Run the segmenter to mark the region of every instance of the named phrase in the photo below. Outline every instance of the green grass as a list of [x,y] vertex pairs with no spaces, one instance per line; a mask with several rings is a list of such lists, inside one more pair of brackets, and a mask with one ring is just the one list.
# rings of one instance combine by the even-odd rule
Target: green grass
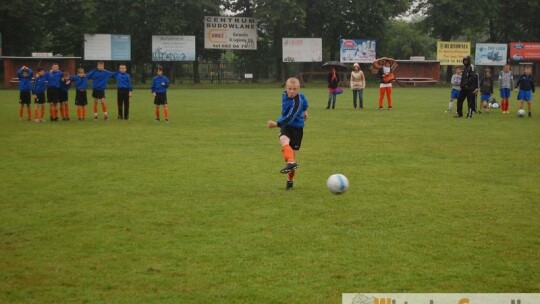
[[[475,116],[473,120],[455,119],[445,112],[449,88],[394,88],[394,111],[376,110],[378,88],[366,89],[366,110],[353,111],[350,90],[339,96],[336,110],[325,110],[327,90],[318,86],[304,88],[310,107],[294,191],[284,191],[285,180],[278,170],[283,166],[276,130],[265,128],[265,121],[279,117],[281,88],[170,89],[170,124],[154,124],[152,97],[147,90],[136,90],[132,102],[131,121],[42,123],[18,122],[17,90],[0,90],[1,191],[0,196],[0,303],[338,303],[345,292],[540,292],[540,189],[540,110],[531,118],[519,118],[514,114],[501,115],[500,111]],[[352,185],[347,193],[338,196],[330,194],[325,187],[326,177],[337,172],[345,174]],[[117,109],[110,97],[110,111],[114,117]],[[510,111],[518,110],[514,95]],[[72,120],[77,115],[71,101]]]

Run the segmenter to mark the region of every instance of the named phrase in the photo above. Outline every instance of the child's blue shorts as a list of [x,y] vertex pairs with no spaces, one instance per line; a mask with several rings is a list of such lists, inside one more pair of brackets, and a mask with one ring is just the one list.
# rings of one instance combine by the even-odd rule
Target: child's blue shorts
[[489,101],[491,97],[491,94],[487,94],[483,93],[481,95],[481,101]]
[[519,100],[523,100],[529,102],[532,100],[532,90],[521,90],[520,88],[517,98]]
[[510,98],[511,89],[509,88],[501,88],[500,91],[500,97],[503,98]]
[[456,89],[452,89],[451,91],[450,98],[453,99],[457,99],[459,97],[460,91]]

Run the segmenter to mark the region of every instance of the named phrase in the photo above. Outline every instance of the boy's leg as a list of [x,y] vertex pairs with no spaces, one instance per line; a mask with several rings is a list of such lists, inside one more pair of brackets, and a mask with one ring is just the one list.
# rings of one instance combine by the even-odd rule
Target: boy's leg
[[130,100],[129,95],[124,101],[124,117],[122,117],[126,120],[130,119],[129,118],[129,114]]
[[117,106],[118,114],[117,118],[119,119],[123,119],[124,118],[123,113],[123,98],[121,90],[118,90],[117,93]]
[[30,121],[32,120],[32,115],[31,106],[30,104],[26,104],[27,116],[27,120]]
[[163,107],[164,107],[164,115],[165,121],[168,121],[168,113],[169,115],[168,106],[166,103]]
[[40,104],[36,103],[34,105],[34,120],[37,122],[39,122],[39,105]]
[[40,115],[40,121],[43,122],[44,122],[45,108],[45,104],[41,104],[40,107],[41,112]]
[[157,122],[161,121],[160,120],[160,109],[159,105],[156,105],[155,109],[156,121]]
[[520,103],[519,108],[519,109],[523,109],[524,100],[519,100]]
[[94,105],[93,109],[94,113],[94,120],[97,120],[98,118],[98,99],[96,98],[94,98]]
[[532,117],[532,100],[530,100],[527,102],[528,106],[528,116],[531,117]]
[[82,107],[82,120],[85,120],[86,116],[86,107],[84,104]]
[[24,104],[22,103],[20,103],[19,114],[19,120],[22,121],[23,119]]
[[67,101],[64,103],[64,107],[65,115],[67,120],[70,120],[69,109],[69,103]]
[[108,116],[107,109],[106,100],[107,99],[104,98],[100,99],[103,113],[104,117],[104,120],[108,121]]

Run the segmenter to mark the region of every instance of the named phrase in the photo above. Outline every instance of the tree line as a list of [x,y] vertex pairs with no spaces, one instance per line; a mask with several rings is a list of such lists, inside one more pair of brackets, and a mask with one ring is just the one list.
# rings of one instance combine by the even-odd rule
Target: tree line
[[[540,27],[536,19],[540,14],[540,2],[520,0],[482,0],[472,1],[450,0],[276,0],[145,0],[13,0],[0,3],[0,28],[4,55],[29,56],[31,52],[51,52],[68,56],[84,56],[84,34],[106,33],[131,35],[132,50],[130,66],[142,66],[151,64],[151,35],[196,35],[196,52],[199,60],[193,62],[194,80],[198,82],[198,65],[200,61],[214,62],[223,59],[224,51],[204,49],[204,16],[227,15],[256,18],[258,23],[257,51],[235,51],[233,55],[227,55],[228,59],[250,67],[255,78],[270,71],[278,81],[285,77],[286,69],[281,56],[281,38],[286,37],[312,37],[323,38],[323,60],[336,60],[339,56],[339,38],[377,39],[377,54],[406,60],[410,56],[423,56],[434,60],[437,40],[458,40],[478,42],[536,41],[540,36]],[[308,69],[307,65],[298,69]]]

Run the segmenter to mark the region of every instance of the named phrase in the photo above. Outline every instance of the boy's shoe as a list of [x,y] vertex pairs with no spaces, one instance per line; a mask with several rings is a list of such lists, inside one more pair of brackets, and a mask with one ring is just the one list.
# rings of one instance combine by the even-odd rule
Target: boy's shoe
[[104,116],[104,121],[108,121],[109,120],[108,116]]
[[528,117],[532,117],[532,113],[530,111],[528,114]]
[[160,121],[160,119],[156,118],[155,121],[155,123],[159,123]]
[[392,110],[392,107],[388,107],[388,110]]
[[294,182],[289,180],[286,182],[286,188],[284,189],[288,190],[292,190],[293,188],[293,186]]
[[41,121],[38,119],[33,120],[37,123],[39,123]]
[[285,174],[289,173],[299,167],[297,163],[287,163],[285,167],[279,171],[283,174]]
[[381,106],[380,105],[379,110],[383,110],[383,107]]
[[165,119],[165,122],[168,123],[170,121],[167,119]]
[[98,116],[96,115],[94,115],[94,121],[98,122],[96,121],[98,121]]

